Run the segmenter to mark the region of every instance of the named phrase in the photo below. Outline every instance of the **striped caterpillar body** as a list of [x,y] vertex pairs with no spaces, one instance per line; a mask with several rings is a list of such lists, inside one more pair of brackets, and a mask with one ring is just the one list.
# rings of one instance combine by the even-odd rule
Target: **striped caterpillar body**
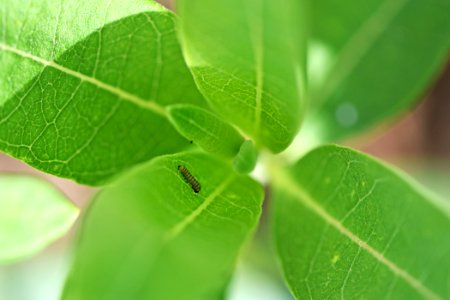
[[189,171],[186,167],[180,165],[179,164],[178,169],[184,178],[186,182],[190,184],[192,188],[195,193],[199,193],[201,189],[201,185]]

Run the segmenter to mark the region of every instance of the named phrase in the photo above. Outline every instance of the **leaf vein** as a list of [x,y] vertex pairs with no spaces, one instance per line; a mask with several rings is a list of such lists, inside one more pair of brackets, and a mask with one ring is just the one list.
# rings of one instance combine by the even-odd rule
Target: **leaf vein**
[[206,211],[209,206],[213,201],[215,199],[229,186],[234,179],[234,176],[230,176],[225,180],[205,199],[201,205],[200,205],[187,216],[178,223],[173,226],[171,230],[170,229],[166,235],[166,240],[168,241],[172,240],[182,233],[185,229],[188,226],[204,211]]
[[328,98],[338,85],[348,77],[356,66],[380,35],[388,26],[409,0],[398,0],[396,1],[386,0],[378,9],[361,27],[348,41],[337,56],[339,57],[337,61],[334,65],[327,79],[325,80],[326,84],[319,95],[317,101],[320,103]]
[[426,298],[431,299],[441,299],[435,292],[431,290],[415,277],[387,258],[381,253],[348,229],[337,219],[326,211],[302,186],[300,186],[290,178],[287,174],[282,171],[278,170],[276,178],[277,183],[282,186],[298,200],[299,202],[319,216],[325,223],[329,224],[359,247],[363,249],[377,260],[388,268],[397,276],[401,278],[409,285],[420,294]]
[[126,100],[134,104],[151,111],[162,116],[166,117],[166,112],[164,107],[153,101],[147,101],[135,95],[116,87],[110,85],[97,79],[78,72],[70,69],[59,64],[53,61],[49,61],[37,56],[19,49],[10,46],[0,42],[0,50],[7,52],[12,53],[21,57],[32,60],[45,66],[51,67],[61,72],[89,83],[103,90],[105,90],[117,96],[121,99]]

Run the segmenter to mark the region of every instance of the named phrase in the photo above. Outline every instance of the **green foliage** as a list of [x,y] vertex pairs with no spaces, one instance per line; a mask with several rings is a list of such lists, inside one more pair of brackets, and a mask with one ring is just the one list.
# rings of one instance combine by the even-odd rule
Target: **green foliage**
[[[0,150],[46,172],[90,185],[109,184],[100,190],[84,218],[72,267],[64,290],[63,299],[223,299],[239,252],[259,221],[263,197],[262,185],[245,175],[254,169],[261,152],[261,164],[268,163],[268,187],[274,237],[287,283],[296,298],[397,299],[448,298],[450,209],[401,173],[362,154],[336,146],[320,147],[303,157],[295,166],[286,166],[273,156],[290,145],[302,123],[322,141],[333,141],[358,133],[409,108],[438,72],[450,51],[449,2],[444,0],[341,1],[257,0],[177,0],[179,18],[152,0],[20,0],[4,0],[0,8]],[[0,262],[15,260],[32,254],[63,234],[76,218],[77,210],[43,182],[30,178],[0,177]],[[179,151],[196,146],[208,153]],[[203,96],[217,115],[207,109]]]
[[[229,278],[239,250],[259,219],[263,194],[261,186],[245,175],[238,175],[225,163],[205,154],[195,153],[186,153],[161,157],[139,167],[99,194],[84,221],[76,259],[67,283],[63,299],[97,299],[105,297],[112,299],[211,299],[212,295],[218,295]],[[186,167],[201,185],[201,192],[195,193],[178,170],[179,165]]]
[[0,149],[46,172],[88,184],[100,184],[112,176],[133,165],[159,155],[177,151],[188,145],[188,141],[181,138],[167,120],[164,105],[182,102],[201,104],[202,99],[196,88],[182,57],[175,33],[175,19],[172,13],[149,1],[91,1],[68,0],[56,3],[48,0],[33,1],[29,0],[23,1],[6,0],[0,44],[1,79],[0,84]]
[[9,175],[0,175],[0,264],[11,263],[30,256],[40,251],[50,243],[67,233],[70,228],[78,216],[79,210],[61,193],[48,183],[38,178],[29,176]]
[[208,0],[178,0],[177,10],[181,16],[181,36],[187,62],[200,89],[214,109],[228,120],[235,124],[254,139],[257,145],[265,146],[274,152],[280,152],[289,145],[297,132],[300,122],[305,99],[304,95],[305,91],[305,37],[303,33],[301,1],[295,0],[265,1],[251,1],[231,0],[226,1]]
[[255,167],[257,162],[258,156],[258,152],[255,146],[252,141],[248,140],[240,146],[239,152],[236,156],[233,161],[233,168],[239,173],[250,173]]
[[311,1],[311,41],[309,45],[309,69],[310,95],[313,112],[308,117],[307,127],[316,127],[315,131],[324,141],[334,141],[358,133],[375,125],[379,122],[396,115],[410,106],[423,94],[425,89],[440,70],[447,59],[450,46],[450,31],[449,20],[450,2],[441,0],[419,1],[396,0],[390,1],[371,0],[365,1],[351,0],[346,2],[336,1]]
[[168,107],[169,119],[181,135],[195,143],[207,152],[229,158],[234,157],[238,152],[244,140],[238,132],[229,124],[225,122],[207,110],[191,105],[181,104]]
[[377,299],[387,298],[398,299],[445,299],[449,298],[448,281],[450,273],[450,241],[449,237],[450,223],[450,209],[447,202],[439,206],[430,196],[420,191],[396,172],[363,154],[344,148],[333,146],[324,146],[311,152],[288,170],[278,169],[273,171],[275,186],[274,198],[275,208],[273,225],[276,245],[286,278],[292,291],[297,298],[325,299],[331,297]]

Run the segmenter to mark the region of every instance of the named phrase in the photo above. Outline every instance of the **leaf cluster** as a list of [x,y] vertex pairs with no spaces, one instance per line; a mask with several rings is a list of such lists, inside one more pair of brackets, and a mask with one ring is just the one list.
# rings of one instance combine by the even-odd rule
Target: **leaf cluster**
[[[177,0],[177,15],[151,0],[65,0],[58,2],[47,0],[3,0],[0,41],[0,150],[40,170],[84,184],[102,187],[82,219],[74,260],[65,285],[62,299],[222,299],[239,254],[261,219],[263,200],[270,201],[269,215],[272,238],[287,285],[297,299],[351,298],[440,299],[449,298],[448,279],[450,275],[450,207],[398,170],[355,150],[335,145],[325,145],[362,132],[410,107],[439,71],[450,50],[449,3],[441,0],[352,1],[244,0]],[[34,178],[0,177],[0,262],[9,262],[37,252],[69,229],[79,211],[50,186]],[[310,134],[320,145],[291,165],[278,154],[286,150],[301,155],[292,143],[296,138],[306,144]],[[249,175],[258,163],[265,166],[271,193]],[[22,226],[31,220],[32,226]]]

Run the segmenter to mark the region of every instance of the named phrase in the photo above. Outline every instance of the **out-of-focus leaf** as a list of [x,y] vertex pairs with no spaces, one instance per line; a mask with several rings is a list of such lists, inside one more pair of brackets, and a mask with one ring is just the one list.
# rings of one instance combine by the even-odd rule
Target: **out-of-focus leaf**
[[178,131],[186,138],[197,144],[207,152],[220,155],[227,158],[233,158],[238,152],[241,145],[244,141],[243,137],[229,124],[225,122],[207,110],[192,105],[184,104],[170,106],[168,109],[169,119]]
[[255,167],[257,162],[258,156],[258,152],[255,146],[251,140],[247,140],[240,146],[239,152],[236,156],[233,161],[233,168],[239,173],[250,173]]
[[175,32],[175,16],[152,1],[137,0],[67,0],[61,1],[39,0],[4,0],[1,6],[0,61],[0,149],[40,170],[88,184],[101,184],[110,177],[135,164],[159,155],[178,151],[189,144],[173,128],[167,120],[164,106],[180,102],[201,104],[202,98],[183,59]]
[[209,0],[177,0],[177,9],[181,17],[181,37],[186,59],[202,92],[216,111],[236,125],[253,138],[258,146],[263,145],[275,152],[279,152],[288,146],[297,132],[301,120],[304,105],[305,41],[304,9],[302,5],[303,1],[291,0],[268,1],[264,0],[229,0],[225,1]]
[[57,190],[51,185],[41,179],[29,176],[9,175],[0,175],[0,263],[10,263],[30,256],[40,251],[52,242],[64,235],[70,228],[78,216],[79,211],[61,192]]
[[273,174],[275,181],[274,206],[274,223],[275,242],[285,275],[293,294],[299,299],[351,298],[356,299],[449,299],[448,279],[450,274],[450,210],[447,204],[436,200],[426,192],[417,190],[419,183],[413,183],[402,174],[358,152],[335,146],[326,146],[317,149],[308,154],[289,170],[276,169]]
[[316,110],[308,119],[307,128],[315,127],[322,140],[336,140],[358,133],[373,126],[379,122],[408,109],[422,94],[441,69],[447,58],[450,50],[450,29],[449,22],[450,0],[413,0],[326,1],[311,1],[312,14],[311,39],[309,50],[309,78],[311,94],[311,104]]
[[[263,194],[262,187],[247,176],[235,174],[228,164],[202,153],[188,153],[161,157],[139,167],[99,194],[85,219],[76,259],[67,281],[63,299],[211,299],[222,291],[231,274],[239,250],[259,219]],[[179,166],[184,166],[201,185],[201,192],[195,193],[184,175],[179,170]]]

